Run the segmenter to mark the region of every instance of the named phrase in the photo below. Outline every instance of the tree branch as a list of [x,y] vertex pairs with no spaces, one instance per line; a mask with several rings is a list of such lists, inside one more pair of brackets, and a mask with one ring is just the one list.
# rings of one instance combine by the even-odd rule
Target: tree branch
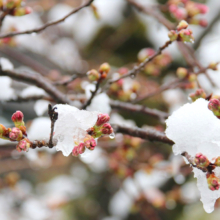
[[40,75],[41,74],[36,73],[30,74],[32,73],[23,73],[15,71],[9,70],[4,70],[0,69],[0,75],[3,76],[8,76],[15,80],[16,80],[32,84],[38,87],[43,89],[53,98],[55,102],[65,104],[71,104],[71,100],[69,99],[55,87],[51,84],[49,80]]
[[27,34],[36,33],[40,32],[51,26],[58,24],[65,21],[68,17],[84,8],[91,5],[91,3],[95,0],[90,0],[88,1],[82,5],[72,10],[72,11],[62,18],[55,21],[53,21],[49,22],[42,26],[41,27],[28,30],[24,31],[13,32],[6,34],[4,34],[0,35],[0,39],[3,38],[11,37],[19,35]]

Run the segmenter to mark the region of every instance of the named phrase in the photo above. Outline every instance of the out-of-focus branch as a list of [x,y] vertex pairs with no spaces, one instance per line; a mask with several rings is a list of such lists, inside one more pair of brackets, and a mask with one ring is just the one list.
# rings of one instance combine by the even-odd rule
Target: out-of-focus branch
[[156,109],[151,109],[141,105],[136,105],[129,103],[122,102],[118,101],[111,100],[110,103],[111,107],[115,109],[126,110],[126,111],[135,112],[146,114],[160,119],[161,121],[167,118],[168,118],[169,114],[165,112],[160,111]]
[[174,142],[166,137],[166,135],[162,132],[160,132],[154,129],[149,128],[145,129],[143,129],[136,127],[130,127],[113,124],[112,126],[113,126],[115,132],[118,133],[126,134],[134,137],[138,137],[147,140],[152,141],[156,141],[172,145],[174,144]]
[[32,84],[39,87],[43,89],[53,98],[55,102],[60,103],[66,104],[71,104],[71,100],[69,99],[55,87],[50,83],[50,81],[39,74],[35,73],[23,73],[15,71],[9,70],[4,70],[0,69],[0,75],[3,76],[8,76],[15,80],[16,80]]
[[146,64],[150,62],[156,57],[161,54],[163,50],[167,48],[171,43],[172,45],[172,41],[167,41],[163,46],[159,48],[158,52],[156,53],[152,56],[144,60],[143,62],[136,66],[134,66],[132,70],[131,70],[126,74],[125,74],[118,78],[113,80],[111,80],[107,83],[111,84],[116,82],[123,78],[135,76],[137,74],[144,68]]
[[73,75],[68,79],[64,81],[58,81],[53,83],[53,85],[57,86],[61,85],[66,86],[67,85],[73,81],[78,78],[82,78],[86,76],[86,74],[75,74]]
[[13,32],[6,34],[4,34],[0,35],[0,39],[3,38],[11,37],[19,35],[27,34],[36,33],[40,32],[51,26],[58,24],[65,21],[68,17],[84,8],[91,5],[91,3],[95,0],[90,0],[80,6],[74,9],[65,16],[62,18],[55,21],[53,21],[49,22],[42,26],[38,28],[36,28],[29,30],[23,31]]

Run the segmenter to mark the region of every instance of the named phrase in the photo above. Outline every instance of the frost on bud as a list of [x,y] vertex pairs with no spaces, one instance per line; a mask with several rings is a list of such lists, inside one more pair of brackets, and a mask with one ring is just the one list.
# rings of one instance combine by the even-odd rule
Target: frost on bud
[[206,98],[206,94],[204,90],[202,89],[197,89],[195,93],[192,93],[189,95],[191,99],[193,102],[200,98],[206,99],[204,98]]
[[180,21],[180,22],[177,27],[178,32],[179,31],[183,29],[186,29],[188,27],[188,23],[184,20]]
[[109,134],[113,133],[113,129],[109,123],[104,123],[106,124],[103,124],[101,128],[101,132],[104,134],[106,134],[111,135]]
[[100,126],[104,124],[105,123],[107,123],[110,119],[109,115],[107,114],[99,114],[98,117],[96,124],[96,126]]
[[220,116],[220,101],[217,99],[212,99],[209,101],[208,108],[215,114],[213,115]]
[[154,50],[151,48],[145,48],[141,50],[138,54],[138,61],[141,62],[142,62],[148,58],[154,55],[155,54],[155,50]]
[[110,65],[108,63],[104,63],[100,66],[99,71],[101,74],[106,73],[107,74],[110,70]]
[[208,67],[210,69],[214,70],[218,70],[217,65],[218,67],[218,63],[212,62],[211,62]]
[[220,157],[217,157],[214,163],[216,166],[220,166]]
[[25,138],[20,141],[19,142],[17,146],[16,145],[16,149],[18,152],[25,151],[27,152],[29,150],[30,146],[31,145],[29,140],[26,138]]
[[85,147],[89,149],[90,150],[94,150],[96,146],[96,142],[94,138],[92,136],[88,135],[87,135],[84,140]]
[[94,69],[93,69],[89,71],[88,70],[87,74],[90,81],[98,81],[98,80],[100,77],[100,75],[98,71]]
[[24,124],[23,120],[24,116],[22,112],[21,111],[17,111],[12,115],[11,119],[14,123],[16,127],[23,126]]
[[219,188],[219,179],[213,174],[215,173],[209,173],[205,176],[207,177],[207,181],[209,189],[213,191],[216,190],[220,189]]
[[174,41],[177,40],[178,36],[177,32],[174,30],[172,30],[168,32],[168,36],[170,39],[170,41]]
[[180,67],[177,69],[176,75],[177,73],[178,78],[182,79],[186,77],[188,73],[188,70],[186,68]]
[[202,168],[206,168],[210,163],[207,157],[200,153],[197,153],[194,159],[194,161],[196,165],[197,166]]
[[188,29],[183,29],[179,32],[180,40],[184,42],[189,42],[193,43],[194,42],[194,38],[193,35],[192,30]]
[[9,133],[9,138],[14,141],[20,141],[22,139],[23,135],[22,131],[18,128],[15,127],[13,128],[12,129]]

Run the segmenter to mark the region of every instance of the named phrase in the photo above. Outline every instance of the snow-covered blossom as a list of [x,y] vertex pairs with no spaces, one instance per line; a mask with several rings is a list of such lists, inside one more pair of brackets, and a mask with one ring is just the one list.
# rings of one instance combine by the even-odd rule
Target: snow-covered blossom
[[[220,156],[220,137],[219,133],[220,129],[220,122],[218,118],[208,108],[208,101],[203,99],[199,99],[191,104],[186,104],[171,115],[166,122],[167,126],[166,133],[167,137],[175,142],[175,145],[173,146],[173,150],[176,155],[185,152],[187,152],[190,156],[195,157],[196,154],[200,153],[206,156],[210,162],[214,163],[216,157]],[[206,173],[195,167],[193,169],[194,173],[197,178],[197,185],[199,190],[201,194],[201,200],[203,204],[205,211],[209,213],[213,211],[215,202],[220,196],[220,190],[217,190],[218,186],[215,180],[213,185],[213,182],[210,178],[206,177]],[[220,170],[218,166],[214,170],[214,174],[218,179],[220,176]],[[211,186],[215,187],[215,191],[209,190]]]
[[58,114],[58,119],[55,124],[54,136],[58,141],[56,148],[58,151],[62,151],[62,152],[64,156],[68,156],[72,151],[74,147],[78,145],[82,142],[84,142],[84,138],[85,138],[87,134],[87,130],[95,125],[96,122],[98,117],[99,112],[91,112],[83,110],[80,110],[72,106],[58,104],[60,105],[56,105]]

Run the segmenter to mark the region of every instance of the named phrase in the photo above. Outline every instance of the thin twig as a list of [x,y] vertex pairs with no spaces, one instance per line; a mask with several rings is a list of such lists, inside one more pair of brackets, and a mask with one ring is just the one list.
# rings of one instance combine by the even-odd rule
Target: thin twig
[[166,135],[162,132],[160,132],[152,128],[153,129],[149,128],[143,129],[136,127],[132,128],[130,127],[113,124],[112,126],[113,126],[115,132],[118,133],[126,134],[134,137],[138,137],[147,140],[152,141],[156,141],[172,145],[174,144],[174,142],[166,137]]
[[53,86],[49,80],[37,73],[28,73],[20,72],[9,70],[4,70],[0,69],[0,75],[3,76],[8,76],[15,80],[16,80],[32,84],[39,87],[43,89],[53,98],[55,102],[65,104],[71,104],[72,101],[69,99],[55,87]]
[[82,9],[86,7],[91,5],[91,3],[95,0],[90,0],[88,1],[82,5],[72,10],[72,11],[62,18],[55,21],[53,21],[49,22],[38,28],[36,28],[24,31],[13,32],[6,34],[4,34],[0,35],[0,39],[3,38],[11,37],[19,35],[27,34],[36,33],[40,32],[51,26],[58,24],[65,21],[68,17]]
[[133,69],[128,72],[128,73],[121,76],[116,79],[112,80],[111,80],[107,83],[111,84],[116,82],[120,80],[121,79],[128,77],[133,77],[137,75],[135,74],[137,74],[144,68],[146,64],[150,62],[156,57],[161,54],[163,50],[167,48],[171,43],[172,45],[172,41],[167,41],[163,46],[159,48],[158,52],[156,53],[152,56],[146,59],[141,63],[138,65],[133,67]]
[[82,108],[82,109],[86,109],[91,103],[93,99],[97,93],[99,89],[100,84],[102,80],[102,78],[100,77],[96,84],[95,90],[93,91],[91,91],[91,96],[84,104]]
[[55,123],[58,118],[58,113],[54,110],[58,109],[56,107],[54,108],[53,109],[50,103],[48,106],[48,112],[51,122],[51,132],[49,142],[49,148],[53,148],[54,144],[53,146],[53,136]]
[[73,75],[68,79],[64,81],[58,81],[53,83],[53,85],[58,86],[62,85],[65,86],[72,82],[76,79],[78,78],[82,78],[86,76],[86,74],[75,74]]
[[169,114],[165,112],[160,111],[156,109],[151,109],[141,105],[136,105],[129,103],[122,102],[118,101],[111,100],[110,103],[111,107],[115,109],[126,110],[126,111],[142,113],[158,118],[162,121],[164,121],[164,119],[168,118]]

